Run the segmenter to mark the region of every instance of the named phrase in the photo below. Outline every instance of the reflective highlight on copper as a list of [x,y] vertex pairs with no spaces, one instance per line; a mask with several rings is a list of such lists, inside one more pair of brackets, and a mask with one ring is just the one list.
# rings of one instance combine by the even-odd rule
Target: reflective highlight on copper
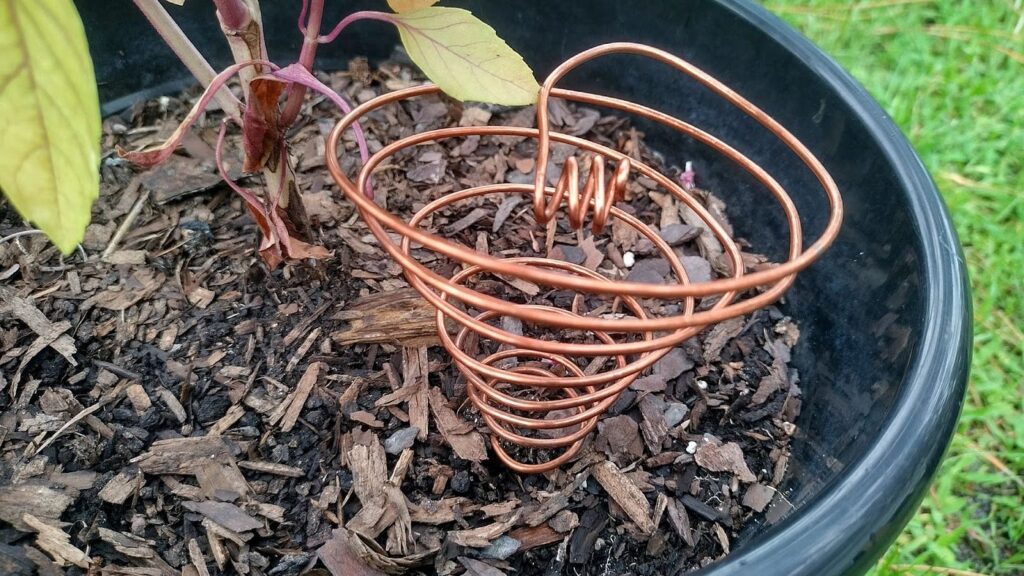
[[[692,64],[658,49],[634,43],[613,43],[587,50],[561,64],[544,82],[537,101],[537,128],[496,126],[443,128],[410,136],[383,146],[352,178],[340,168],[340,136],[361,117],[387,104],[438,92],[435,86],[425,85],[384,94],[357,107],[337,124],[327,141],[327,162],[331,175],[382,246],[403,268],[409,283],[437,309],[438,336],[467,381],[468,396],[492,432],[491,446],[498,459],[518,473],[541,473],[563,465],[576,455],[600,418],[639,375],[676,346],[711,324],[748,313],[778,300],[792,284],[797,273],[813,263],[834,240],[842,222],[842,200],[834,181],[818,160],[791,133],[750,102]],[[782,210],[790,233],[786,260],[746,274],[739,245],[692,194],[668,176],[607,146],[552,130],[548,116],[548,100],[553,97],[613,109],[656,122],[711,147],[754,176]],[[589,60],[611,53],[628,53],[658,60],[693,78],[748,115],[785,143],[818,179],[829,206],[828,221],[821,235],[805,248],[800,216],[789,195],[764,168],[711,134],[680,119],[630,101],[554,87],[566,73]],[[571,229],[582,231],[587,226],[597,235],[615,218],[649,240],[668,265],[676,282],[649,284],[609,278],[578,265],[540,257],[497,258],[428,232],[421,225],[432,213],[471,198],[514,194],[530,197],[538,229],[563,214]],[[361,194],[377,169],[398,151],[421,143],[470,136],[522,136],[537,140],[536,179],[533,185],[502,183],[454,191],[431,202],[405,223]],[[675,251],[648,226],[615,205],[634,176],[646,176],[695,213],[722,245],[732,274],[709,282],[691,282]],[[591,310],[579,310],[577,297],[571,309],[499,299],[472,287],[483,277],[525,280],[544,289],[572,291],[602,304]],[[464,265],[451,279],[437,274],[411,256],[413,245]],[[570,144],[578,152],[567,159],[555,186],[547,186],[547,167],[552,143]],[[522,322],[522,334],[503,329],[503,318]],[[453,338],[444,327],[447,318],[459,326]],[[556,451],[543,461],[533,449]],[[401,236],[400,246],[393,243],[388,232]],[[589,169],[581,187],[581,166]],[[478,359],[475,349],[491,350]]]

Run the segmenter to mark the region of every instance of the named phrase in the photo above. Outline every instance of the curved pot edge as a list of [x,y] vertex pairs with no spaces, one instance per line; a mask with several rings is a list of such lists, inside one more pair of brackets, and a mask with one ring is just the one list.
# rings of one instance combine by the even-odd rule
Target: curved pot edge
[[[920,235],[924,268],[925,312],[924,328],[907,381],[879,439],[858,462],[849,463],[847,470],[817,501],[801,509],[755,546],[740,550],[697,573],[703,575],[745,574],[755,568],[759,574],[812,575],[864,573],[885,551],[915,512],[953,437],[966,391],[972,347],[972,318],[969,283],[964,258],[945,203],[926,168],[894,121],[858,82],[834,60],[788,24],[750,0],[722,1],[723,5],[739,17],[768,32],[780,43],[785,43],[799,60],[839,89],[838,94],[867,127],[910,194],[908,199]],[[850,547],[851,533],[857,545]],[[922,428],[933,434],[920,435]]]

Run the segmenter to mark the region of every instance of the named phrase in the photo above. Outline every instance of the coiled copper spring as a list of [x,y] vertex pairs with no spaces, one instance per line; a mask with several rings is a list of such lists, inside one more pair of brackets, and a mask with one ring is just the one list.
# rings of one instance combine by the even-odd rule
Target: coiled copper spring
[[[439,338],[466,379],[468,396],[492,431],[491,446],[498,458],[517,473],[542,473],[572,460],[602,415],[643,371],[707,325],[749,313],[780,298],[793,282],[796,274],[816,260],[836,237],[842,220],[842,200],[833,179],[806,147],[763,111],[700,69],[662,50],[634,43],[614,43],[595,47],[567,60],[548,76],[537,98],[537,128],[498,126],[440,128],[392,142],[371,156],[352,181],[341,168],[338,155],[341,135],[363,116],[387,104],[439,92],[435,85],[423,85],[384,94],[355,108],[337,124],[327,141],[327,161],[330,173],[384,249],[401,265],[410,284],[436,308]],[[717,150],[755,177],[782,208],[789,230],[788,260],[746,274],[740,249],[723,227],[688,190],[662,173],[609,147],[550,129],[548,101],[552,97],[618,110],[660,123]],[[686,74],[740,109],[784,142],[818,178],[829,204],[829,219],[820,237],[804,249],[800,216],[788,194],[767,171],[728,144],[689,123],[653,109],[625,100],[553,87],[568,72],[590,59],[612,53],[628,53],[656,59]],[[532,195],[534,216],[539,224],[553,220],[564,205],[571,229],[581,230],[589,213],[593,234],[600,233],[610,218],[616,218],[649,240],[669,265],[677,283],[651,284],[613,279],[575,264],[541,257],[497,258],[428,232],[420,224],[436,211],[467,199],[508,194]],[[536,178],[533,185],[509,183],[486,185],[449,193],[429,203],[405,223],[363,196],[375,170],[397,151],[424,143],[472,135],[525,137],[537,140]],[[694,212],[722,245],[732,275],[706,282],[691,283],[676,253],[654,230],[615,205],[633,173],[648,177]],[[567,290],[607,300],[601,314],[496,298],[473,288],[471,283],[485,275],[524,280],[551,289]],[[546,186],[551,142],[568,144],[588,154],[589,173],[581,189],[579,183],[580,161],[575,157],[568,158],[556,186]],[[413,243],[463,265],[463,269],[449,279],[424,266],[410,254]],[[502,318],[517,318],[525,328],[521,335],[502,328]],[[559,454],[544,461],[522,449],[562,450]],[[479,359],[466,350],[488,343],[494,351]],[[460,326],[454,338],[444,328],[448,319]],[[388,230],[403,238],[399,246],[388,237]]]

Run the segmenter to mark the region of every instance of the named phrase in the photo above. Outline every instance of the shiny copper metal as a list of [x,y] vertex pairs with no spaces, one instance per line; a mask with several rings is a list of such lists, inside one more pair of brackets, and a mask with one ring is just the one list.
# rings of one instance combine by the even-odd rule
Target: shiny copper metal
[[[388,144],[370,157],[353,181],[341,168],[338,157],[340,136],[363,116],[383,106],[439,91],[431,84],[384,94],[357,107],[337,124],[326,143],[329,172],[385,250],[402,266],[410,284],[437,309],[438,337],[468,382],[468,395],[492,431],[491,445],[498,458],[517,473],[538,473],[551,470],[570,460],[620,393],[667,352],[708,325],[751,312],[780,298],[799,272],[815,261],[837,236],[842,220],[842,198],[831,176],[805,146],[766,113],[700,69],[662,50],[633,43],[612,43],[586,50],[562,64],[545,80],[537,100],[537,128],[495,126],[443,128],[410,136]],[[745,274],[740,248],[719,222],[681,185],[647,165],[606,146],[551,130],[547,102],[554,97],[618,110],[662,124],[717,150],[756,178],[782,208],[789,230],[788,260]],[[693,78],[747,114],[786,144],[819,180],[829,205],[828,221],[820,236],[805,249],[800,217],[789,195],[766,170],[725,142],[683,120],[625,100],[554,87],[565,74],[588,60],[611,53],[628,53],[656,59]],[[613,217],[649,239],[675,275],[678,283],[648,284],[612,279],[575,264],[537,257],[496,258],[428,232],[420,223],[444,207],[478,196],[516,194],[532,196],[534,217],[540,225],[556,218],[563,207],[571,228],[581,231],[589,214],[593,234],[598,234]],[[457,191],[435,199],[405,223],[362,195],[375,170],[396,152],[420,143],[470,136],[519,136],[538,140],[535,184],[494,184]],[[651,228],[615,206],[633,173],[645,176],[693,210],[721,243],[733,273],[728,277],[692,284],[676,254]],[[610,309],[600,315],[499,299],[472,288],[473,280],[485,275],[521,279],[541,286],[607,298]],[[545,185],[552,142],[568,144],[588,154],[589,172],[581,188],[578,157],[568,158],[555,187]],[[413,258],[411,248],[414,244],[464,266],[451,278],[442,277]],[[558,456],[541,463],[529,464],[506,449],[508,445],[529,449],[563,450]],[[517,317],[524,325],[523,336],[501,328],[501,317]],[[466,351],[475,340],[495,350],[480,360]],[[445,328],[446,318],[461,326],[453,338]],[[389,231],[402,238],[399,246],[388,236]]]

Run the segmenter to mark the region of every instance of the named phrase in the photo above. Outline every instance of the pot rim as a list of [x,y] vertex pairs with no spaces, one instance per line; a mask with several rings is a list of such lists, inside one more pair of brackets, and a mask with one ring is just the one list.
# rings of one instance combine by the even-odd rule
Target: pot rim
[[797,60],[835,89],[835,94],[863,124],[894,171],[906,195],[920,244],[925,305],[922,331],[902,385],[879,438],[858,460],[851,462],[835,481],[756,542],[695,573],[703,576],[751,573],[789,575],[862,574],[881,556],[913,515],[940,463],[955,430],[965,394],[971,355],[972,315],[967,271],[960,244],[946,207],[929,173],[896,123],[852,76],[806,37],[752,0],[716,0],[720,5],[785,47]]

